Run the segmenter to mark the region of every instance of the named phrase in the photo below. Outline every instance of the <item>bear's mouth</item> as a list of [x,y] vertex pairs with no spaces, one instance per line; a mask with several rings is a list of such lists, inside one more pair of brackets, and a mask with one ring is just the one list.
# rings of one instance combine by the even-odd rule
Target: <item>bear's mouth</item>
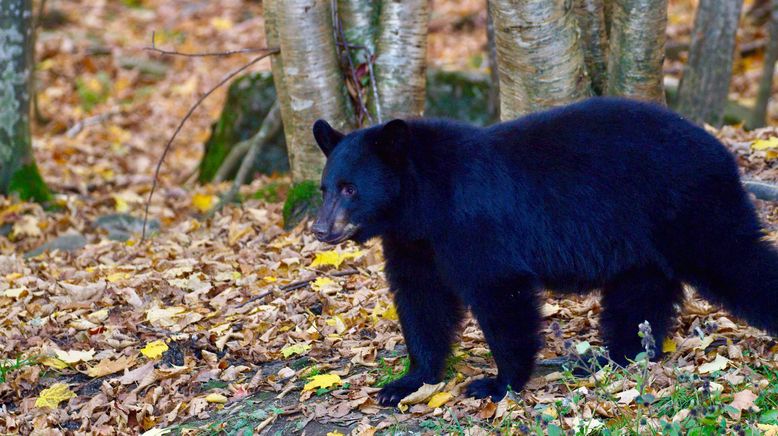
[[359,230],[359,226],[355,224],[347,223],[339,233],[333,234],[328,235],[327,238],[319,239],[322,242],[329,244],[337,244],[349,239]]

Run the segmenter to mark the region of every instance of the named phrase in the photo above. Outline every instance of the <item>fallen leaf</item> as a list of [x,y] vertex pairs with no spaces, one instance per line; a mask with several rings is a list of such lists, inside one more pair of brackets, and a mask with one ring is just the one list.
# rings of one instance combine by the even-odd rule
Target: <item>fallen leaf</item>
[[141,353],[145,356],[151,359],[156,359],[162,356],[169,348],[166,343],[162,340],[157,340],[147,343],[143,349],[141,349]]
[[702,374],[709,373],[722,370],[726,368],[730,361],[730,360],[726,358],[721,355],[717,354],[715,359],[711,362],[700,365],[698,371]]
[[210,403],[225,404],[228,400],[226,396],[222,394],[216,393],[210,393],[212,394],[208,394],[205,398],[208,403]]
[[292,345],[283,348],[281,351],[284,358],[288,358],[289,356],[296,355],[302,355],[311,349],[311,345],[300,343]]
[[118,372],[131,367],[135,364],[136,358],[133,354],[133,356],[121,356],[115,360],[109,359],[103,359],[96,365],[87,369],[87,375],[94,378],[101,377]]
[[542,316],[545,318],[552,316],[556,314],[560,311],[560,306],[555,304],[550,304],[546,302],[542,305],[541,310]]
[[676,351],[677,349],[677,345],[673,339],[668,337],[664,339],[662,346],[662,352],[665,353],[672,353]]
[[441,391],[444,387],[446,383],[442,382],[437,384],[423,384],[419,389],[400,400],[398,407],[402,411],[407,410],[407,406],[428,401],[432,396]]
[[211,209],[213,205],[215,200],[215,196],[207,194],[201,194],[197,193],[192,196],[192,206],[200,212],[203,213],[207,212]]
[[81,362],[86,362],[94,360],[94,356],[95,352],[93,348],[92,350],[86,351],[70,350],[72,351],[55,350],[56,357],[64,362],[69,364],[73,364]]
[[748,389],[733,394],[733,401],[729,404],[735,411],[728,409],[726,410],[733,419],[739,419],[743,410],[747,411],[751,409],[757,412],[760,410],[754,403],[758,396]]
[[60,402],[68,400],[77,396],[70,390],[67,384],[61,383],[56,383],[50,387],[41,391],[38,398],[36,399],[35,406],[41,408],[47,408],[56,409]]
[[773,149],[778,149],[778,137],[771,137],[767,139],[757,139],[750,145],[753,150],[761,151]]
[[69,366],[67,363],[57,358],[49,356],[44,356],[39,359],[39,363],[53,368],[62,370],[68,368]]
[[452,394],[448,392],[438,392],[431,397],[428,402],[428,407],[433,408],[437,408],[441,406],[447,402],[452,398]]
[[146,314],[146,320],[152,324],[164,327],[172,326],[175,322],[173,318],[181,316],[186,309],[182,307],[177,307],[163,308],[155,307],[148,310]]
[[333,266],[337,268],[346,260],[356,258],[362,255],[364,251],[346,252],[339,252],[332,250],[321,252],[316,253],[314,260],[310,265],[311,267],[324,266]]
[[21,298],[29,294],[27,288],[22,287],[16,288],[6,289],[3,293],[4,297],[12,298],[16,299]]
[[342,385],[342,381],[340,376],[336,374],[322,374],[311,377],[309,382],[304,385],[303,391],[307,391],[319,388],[329,388],[336,385]]
[[639,395],[640,397],[640,393],[637,389],[633,388],[616,394],[618,398],[618,403],[624,405],[628,405],[632,403]]

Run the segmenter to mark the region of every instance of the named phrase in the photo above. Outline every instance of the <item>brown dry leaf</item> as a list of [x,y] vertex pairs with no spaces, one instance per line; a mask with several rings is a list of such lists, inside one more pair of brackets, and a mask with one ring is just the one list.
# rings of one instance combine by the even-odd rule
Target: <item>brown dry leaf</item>
[[131,355],[129,356],[121,356],[114,360],[106,358],[99,361],[98,364],[87,369],[87,375],[94,378],[101,377],[121,371],[133,367],[137,359],[137,355]]
[[746,389],[734,394],[732,402],[729,405],[736,410],[736,412],[729,409],[726,410],[733,419],[739,419],[742,411],[752,410],[756,412],[760,410],[754,403],[758,396],[748,389]]
[[428,401],[432,396],[439,392],[445,387],[445,383],[442,382],[437,384],[423,384],[419,389],[400,400],[398,407],[401,410],[407,410],[408,406]]

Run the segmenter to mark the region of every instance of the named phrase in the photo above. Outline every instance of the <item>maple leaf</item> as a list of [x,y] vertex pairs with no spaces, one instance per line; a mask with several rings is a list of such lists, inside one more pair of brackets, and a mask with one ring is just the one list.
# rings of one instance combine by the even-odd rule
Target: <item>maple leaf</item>
[[87,375],[94,378],[101,377],[121,371],[134,365],[136,360],[136,356],[121,356],[115,360],[107,359],[109,358],[103,359],[96,365],[87,369]]
[[752,409],[757,413],[760,409],[754,404],[758,396],[748,389],[733,394],[733,400],[729,405],[735,410],[727,409],[727,411],[733,419],[739,419],[743,410],[747,411]]
[[283,357],[287,358],[292,355],[302,355],[311,349],[311,345],[300,343],[285,347],[281,350]]
[[309,382],[304,385],[303,391],[307,391],[320,388],[329,388],[338,385],[342,385],[342,381],[340,376],[336,374],[322,374],[311,377]]
[[35,406],[41,408],[47,408],[56,409],[60,402],[68,400],[76,397],[76,394],[70,390],[67,384],[61,383],[57,383],[42,391],[41,392],[36,400]]
[[156,359],[162,356],[169,348],[166,343],[162,340],[156,340],[146,344],[142,350],[141,348],[141,353],[145,356],[151,359]]
[[316,253],[314,260],[310,265],[311,267],[324,266],[333,266],[338,269],[344,261],[350,259],[354,259],[362,255],[364,251],[346,252],[339,252],[332,250],[321,252]]

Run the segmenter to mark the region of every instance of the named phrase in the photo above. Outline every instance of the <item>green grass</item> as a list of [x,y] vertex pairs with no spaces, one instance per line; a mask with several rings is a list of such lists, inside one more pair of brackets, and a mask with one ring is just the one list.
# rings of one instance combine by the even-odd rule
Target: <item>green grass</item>
[[5,383],[9,374],[24,367],[32,365],[34,363],[34,359],[30,358],[24,358],[20,356],[15,359],[4,359],[0,360],[0,383]]
[[410,367],[410,361],[408,357],[404,357],[399,360],[400,368],[397,368],[397,363],[390,365],[382,358],[379,361],[377,380],[374,386],[379,387],[383,387],[392,382],[406,375]]

